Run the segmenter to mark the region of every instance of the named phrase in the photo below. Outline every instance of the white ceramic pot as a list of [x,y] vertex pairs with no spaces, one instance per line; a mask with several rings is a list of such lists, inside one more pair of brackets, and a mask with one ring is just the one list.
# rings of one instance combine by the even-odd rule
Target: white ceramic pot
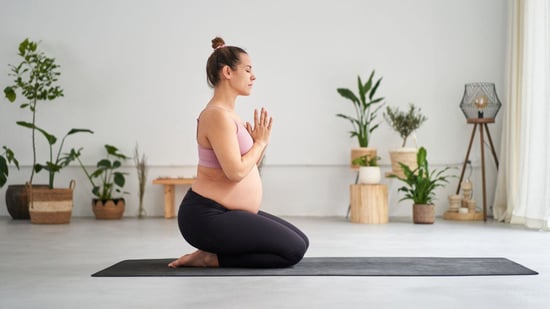
[[361,184],[376,184],[380,183],[381,177],[381,170],[379,166],[361,166],[359,169],[359,176],[358,183]]

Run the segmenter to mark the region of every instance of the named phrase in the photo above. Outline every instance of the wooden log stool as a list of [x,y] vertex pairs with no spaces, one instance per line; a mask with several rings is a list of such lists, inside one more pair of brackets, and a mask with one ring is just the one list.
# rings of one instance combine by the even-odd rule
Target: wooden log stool
[[386,185],[382,184],[350,184],[351,208],[350,221],[355,223],[378,224],[383,224],[388,223],[389,219],[388,210],[388,190]]

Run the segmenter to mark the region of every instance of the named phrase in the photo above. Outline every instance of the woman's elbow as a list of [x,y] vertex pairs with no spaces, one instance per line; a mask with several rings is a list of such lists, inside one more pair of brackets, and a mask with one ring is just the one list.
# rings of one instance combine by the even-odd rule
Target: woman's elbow
[[246,177],[246,173],[245,173],[242,171],[236,170],[232,170],[234,171],[226,171],[225,174],[228,180],[229,180],[232,182],[239,182]]

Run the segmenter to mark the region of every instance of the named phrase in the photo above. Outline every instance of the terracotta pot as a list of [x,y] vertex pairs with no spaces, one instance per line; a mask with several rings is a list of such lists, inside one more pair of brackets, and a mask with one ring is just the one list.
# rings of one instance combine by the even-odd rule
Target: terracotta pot
[[416,224],[433,224],[435,220],[435,205],[431,204],[414,204],[413,207],[413,222]]
[[102,220],[114,220],[121,219],[123,215],[125,208],[125,200],[121,198],[122,199],[108,200],[104,201],[97,199],[92,199],[92,209],[96,218]]

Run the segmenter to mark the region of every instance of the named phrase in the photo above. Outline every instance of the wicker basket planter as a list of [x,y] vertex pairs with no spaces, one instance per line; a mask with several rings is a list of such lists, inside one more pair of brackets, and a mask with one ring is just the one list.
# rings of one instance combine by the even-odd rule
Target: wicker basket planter
[[431,204],[414,204],[413,207],[413,222],[416,224],[433,224],[435,220],[435,205]]
[[125,208],[125,200],[121,198],[121,199],[103,201],[99,199],[92,199],[92,209],[96,218],[102,220],[114,220],[121,219],[123,215]]
[[408,166],[413,170],[417,168],[416,156],[417,152],[417,148],[403,148],[389,151],[392,168],[392,174],[397,176],[403,178],[405,177],[403,172],[399,163],[400,162]]
[[50,189],[47,187],[43,187],[27,186],[27,192],[29,200],[29,211],[31,223],[38,224],[64,224],[69,223],[71,218],[73,205],[73,193],[75,185],[75,181],[73,179],[70,183],[69,188],[58,188]]

